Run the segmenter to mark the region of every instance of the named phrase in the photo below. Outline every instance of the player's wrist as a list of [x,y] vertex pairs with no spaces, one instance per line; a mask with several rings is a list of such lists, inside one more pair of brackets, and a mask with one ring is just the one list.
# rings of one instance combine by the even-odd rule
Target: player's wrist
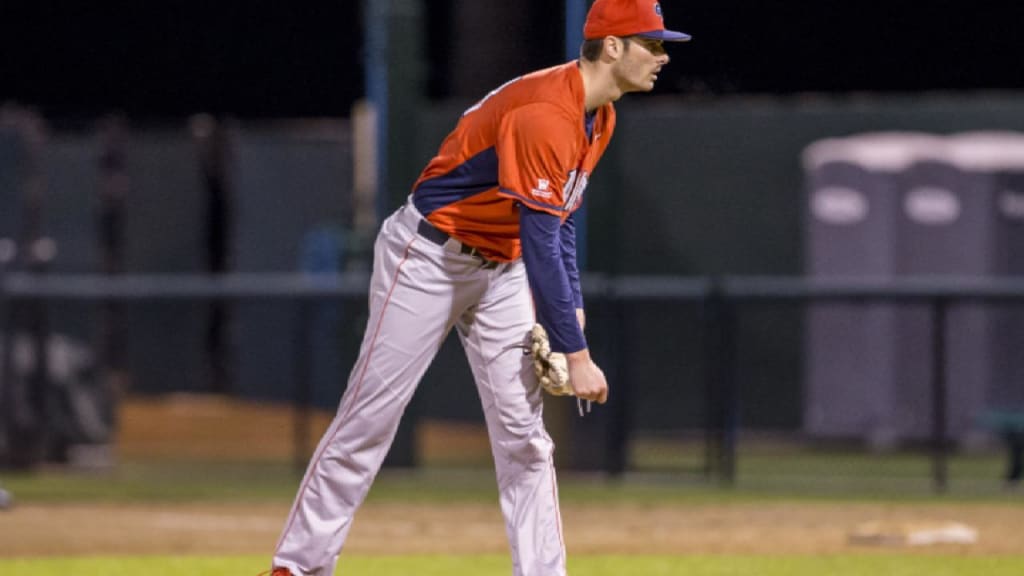
[[567,361],[571,364],[590,363],[591,359],[588,348],[584,348],[574,352],[565,353]]

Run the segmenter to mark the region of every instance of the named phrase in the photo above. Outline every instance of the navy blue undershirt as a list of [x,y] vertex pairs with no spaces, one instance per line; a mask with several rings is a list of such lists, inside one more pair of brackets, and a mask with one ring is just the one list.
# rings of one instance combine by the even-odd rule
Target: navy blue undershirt
[[563,225],[557,216],[520,205],[520,234],[523,256],[538,321],[548,333],[552,351],[566,353],[576,352],[588,346],[577,319],[576,308],[583,308],[583,303],[576,260],[575,227],[574,216],[570,215]]
[[596,117],[596,111],[585,114],[585,128],[588,140],[591,140],[592,138],[593,129]]

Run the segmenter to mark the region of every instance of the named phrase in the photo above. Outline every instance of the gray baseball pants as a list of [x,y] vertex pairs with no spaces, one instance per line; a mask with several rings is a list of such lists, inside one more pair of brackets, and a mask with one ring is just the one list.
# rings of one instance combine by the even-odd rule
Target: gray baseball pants
[[521,346],[535,319],[522,260],[487,268],[478,257],[461,253],[459,242],[451,238],[441,246],[416,232],[422,218],[410,201],[385,221],[377,237],[369,300],[369,318],[360,353],[335,417],[313,455],[274,554],[273,565],[288,568],[296,575],[331,576],[358,508],[362,503],[394,438],[401,417],[418,384],[452,326],[456,328],[473,373],[485,417],[496,470],[500,501],[512,554],[514,576],[564,576],[565,558],[551,440],[543,425],[541,390]]

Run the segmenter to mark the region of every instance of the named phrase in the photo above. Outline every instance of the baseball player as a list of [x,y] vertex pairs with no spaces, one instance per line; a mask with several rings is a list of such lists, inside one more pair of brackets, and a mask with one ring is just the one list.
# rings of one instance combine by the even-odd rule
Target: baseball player
[[587,182],[610,140],[616,124],[613,103],[625,93],[651,91],[661,68],[670,61],[662,42],[689,40],[689,35],[664,29],[661,7],[655,0],[595,0],[587,16],[580,59],[510,80],[467,109],[414,185],[407,202],[384,222],[375,243],[368,323],[359,354],[335,418],[314,453],[273,556],[272,576],[332,575],[354,518],[391,444],[403,411],[448,332],[455,327],[467,356],[481,400],[494,459],[502,511],[516,576],[564,576],[565,554],[552,453],[554,444],[543,426],[541,390],[522,345],[536,320],[548,331],[551,350],[566,354],[571,384],[577,397],[604,404],[609,394],[604,374],[591,358],[583,330],[585,322],[576,258],[574,212],[580,207]]

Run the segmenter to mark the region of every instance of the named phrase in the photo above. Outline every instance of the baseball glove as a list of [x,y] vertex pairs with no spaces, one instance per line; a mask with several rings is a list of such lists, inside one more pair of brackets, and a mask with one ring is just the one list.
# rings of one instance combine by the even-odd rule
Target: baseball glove
[[549,393],[556,396],[562,396],[573,395],[573,389],[569,381],[569,375],[567,361],[564,354],[551,351],[548,336],[544,328],[539,324],[535,324],[529,334],[528,343],[528,351],[531,357],[535,373],[542,388]]

